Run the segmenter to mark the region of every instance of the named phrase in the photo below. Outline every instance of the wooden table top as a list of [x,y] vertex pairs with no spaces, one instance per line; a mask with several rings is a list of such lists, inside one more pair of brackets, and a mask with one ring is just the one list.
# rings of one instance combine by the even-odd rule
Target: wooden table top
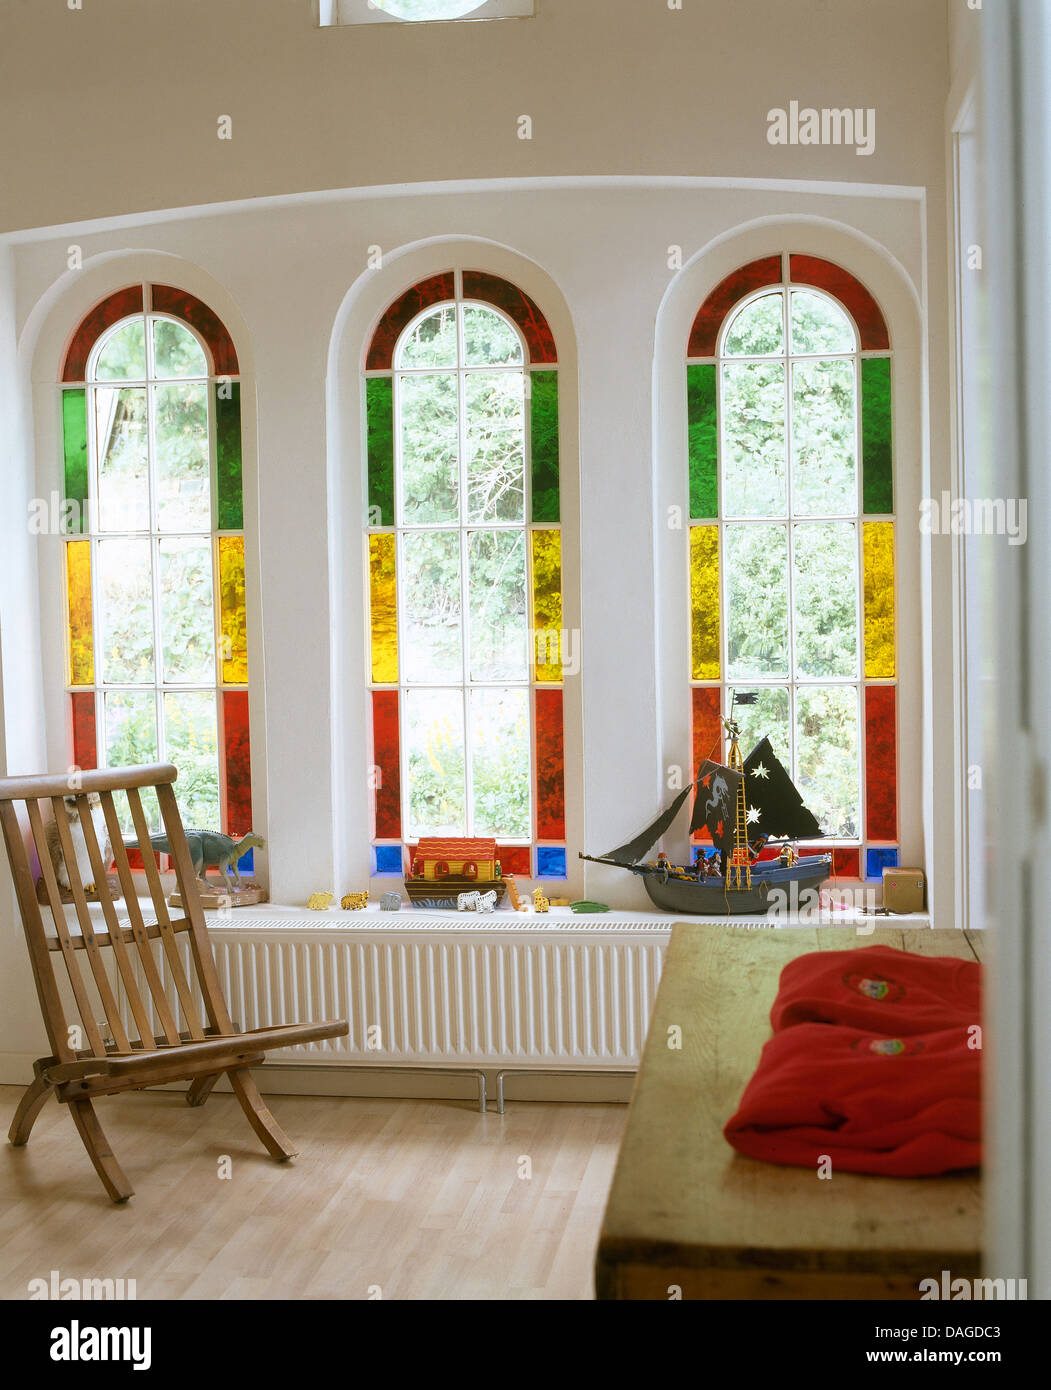
[[[598,1246],[598,1272],[617,1264],[738,1271],[764,1269],[799,1275],[885,1275],[889,1270],[909,1279],[938,1275],[943,1267],[968,1278],[978,1274],[981,1222],[981,1180],[976,1170],[937,1178],[908,1179],[841,1173],[820,1181],[814,1171],[765,1163],[735,1153],[722,1134],[771,1034],[769,1015],[783,965],[805,952],[887,945],[919,954],[982,960],[983,934],[949,930],[879,928],[865,936],[850,928],[759,928],[689,923],[674,927]],[[681,1051],[667,1046],[671,1027],[682,1028]]]

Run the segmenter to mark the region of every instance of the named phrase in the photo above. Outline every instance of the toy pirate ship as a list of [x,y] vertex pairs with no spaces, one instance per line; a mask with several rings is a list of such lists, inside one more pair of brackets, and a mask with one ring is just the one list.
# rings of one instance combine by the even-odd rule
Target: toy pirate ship
[[459,894],[476,890],[481,893],[496,892],[498,905],[506,892],[495,840],[486,838],[452,838],[422,837],[418,843],[405,878],[405,886],[409,899],[417,906],[455,907]]
[[[706,759],[699,768],[696,782],[687,785],[657,819],[631,841],[601,856],[579,855],[582,859],[621,867],[641,876],[651,900],[663,910],[692,914],[733,915],[766,912],[772,904],[769,895],[777,888],[789,898],[808,890],[817,890],[831,872],[831,854],[798,856],[793,842],[821,838],[823,832],[765,737],[744,760],[739,747],[740,732],[732,700],[730,716],[723,721],[731,743],[727,765]],[[696,790],[690,831],[708,829],[715,848],[709,855],[699,846],[692,866],[673,866],[662,853],[654,863],[641,860],[670,828],[692,791]],[[778,860],[757,858],[771,840],[783,845]],[[747,695],[737,698],[740,703],[750,703]]]

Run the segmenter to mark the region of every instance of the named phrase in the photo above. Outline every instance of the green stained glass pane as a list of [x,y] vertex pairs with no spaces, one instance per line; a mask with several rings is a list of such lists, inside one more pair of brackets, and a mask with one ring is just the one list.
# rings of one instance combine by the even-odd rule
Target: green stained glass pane
[[82,388],[64,391],[62,399],[65,498],[67,502],[75,502],[78,510],[66,509],[65,532],[86,531],[86,509],[88,493],[87,431],[86,391]]
[[716,365],[712,363],[687,366],[688,441],[691,519],[709,519],[718,516],[718,446]]
[[394,525],[394,432],[393,379],[389,377],[367,379],[366,386],[368,488],[369,525]]
[[534,371],[531,375],[531,402],[530,407],[531,443],[532,521],[536,523],[556,523],[560,521],[558,375],[556,371]]
[[242,451],[240,401],[240,382],[219,382],[215,389],[218,529],[236,531],[243,530]]
[[893,512],[892,429],[891,400],[891,366],[889,358],[869,358],[861,362],[862,391],[863,506],[865,514],[889,514]]

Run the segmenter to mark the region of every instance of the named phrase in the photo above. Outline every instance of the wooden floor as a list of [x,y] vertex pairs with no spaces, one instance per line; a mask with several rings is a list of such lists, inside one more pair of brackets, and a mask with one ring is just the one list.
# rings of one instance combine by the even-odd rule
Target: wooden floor
[[[14,1149],[5,1137],[21,1089],[0,1088],[0,1299],[25,1299],[31,1278],[134,1278],[138,1299],[369,1299],[434,1299],[592,1299],[594,1251],[627,1110],[623,1105],[580,1105],[509,1102],[506,1115],[481,1114],[466,1101],[270,1097],[273,1110],[301,1150],[291,1164],[275,1164],[257,1143],[232,1095],[213,1095],[203,1109],[191,1109],[179,1093],[146,1092],[100,1100],[95,1106],[115,1152],[137,1191],[128,1204],[116,1207],[105,1195],[64,1108],[51,1101],[41,1114],[27,1148]],[[218,1177],[223,1154],[231,1159],[231,1178]]]

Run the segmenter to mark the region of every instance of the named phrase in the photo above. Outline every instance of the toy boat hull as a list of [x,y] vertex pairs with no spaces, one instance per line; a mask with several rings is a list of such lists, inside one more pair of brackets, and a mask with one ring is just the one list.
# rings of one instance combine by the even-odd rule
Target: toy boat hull
[[800,857],[792,867],[784,867],[775,862],[754,864],[751,871],[752,886],[748,888],[728,888],[721,877],[696,880],[649,871],[641,874],[651,900],[662,910],[693,915],[734,916],[767,913],[778,904],[781,896],[770,896],[778,890],[787,896],[786,908],[806,907],[809,901],[802,896],[810,890],[815,893],[830,874],[831,864],[829,855]]
[[411,902],[418,904],[435,902],[455,908],[458,894],[476,891],[482,894],[495,892],[497,905],[501,904],[507,888],[502,880],[480,880],[476,878],[456,877],[447,877],[440,880],[414,879],[405,879],[405,890]]

